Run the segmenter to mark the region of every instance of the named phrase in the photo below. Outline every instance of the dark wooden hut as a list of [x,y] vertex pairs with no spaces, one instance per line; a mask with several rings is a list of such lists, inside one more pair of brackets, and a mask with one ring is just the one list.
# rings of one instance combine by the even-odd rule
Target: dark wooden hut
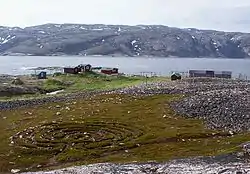
[[79,69],[77,67],[71,68],[73,67],[68,67],[64,68],[64,73],[71,74],[78,74],[79,73]]
[[228,71],[219,71],[203,70],[189,70],[189,77],[209,77],[224,78],[232,78],[232,72]]
[[81,64],[77,66],[79,72],[90,72],[92,70],[92,66],[89,64]]
[[47,73],[45,71],[43,71],[41,72],[37,75],[38,80],[39,79],[46,79],[47,77]]
[[171,76],[171,80],[173,81],[177,80],[181,80],[182,77],[181,74],[177,73],[173,73]]
[[89,64],[81,64],[75,67],[68,67],[64,68],[64,73],[73,74],[77,74],[81,72],[88,72],[92,71],[92,66]]

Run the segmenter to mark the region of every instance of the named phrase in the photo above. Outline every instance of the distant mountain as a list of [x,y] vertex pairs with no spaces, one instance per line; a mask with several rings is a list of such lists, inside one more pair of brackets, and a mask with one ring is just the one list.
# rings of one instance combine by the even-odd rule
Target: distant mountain
[[17,27],[13,28],[7,27],[0,27],[0,55],[30,55],[41,56],[64,55],[99,55],[122,56],[144,56],[167,57],[192,57],[249,58],[250,56],[250,34],[235,32],[227,32],[207,30],[191,29],[185,29],[173,28],[165,26],[148,26],[144,25],[134,26],[104,25],[91,25],[69,24],[47,24],[38,26],[28,27],[23,29]]

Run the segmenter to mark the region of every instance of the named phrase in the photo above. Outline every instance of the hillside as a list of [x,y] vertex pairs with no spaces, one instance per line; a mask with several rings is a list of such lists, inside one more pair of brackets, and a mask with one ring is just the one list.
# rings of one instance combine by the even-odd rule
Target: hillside
[[165,26],[129,26],[107,25],[92,25],[70,24],[46,24],[27,28],[9,27],[0,27],[0,55],[31,55],[40,56],[63,55],[98,55],[121,56],[144,56],[167,57],[199,57],[244,58],[250,58],[250,34],[234,32],[227,32],[207,30],[173,28]]

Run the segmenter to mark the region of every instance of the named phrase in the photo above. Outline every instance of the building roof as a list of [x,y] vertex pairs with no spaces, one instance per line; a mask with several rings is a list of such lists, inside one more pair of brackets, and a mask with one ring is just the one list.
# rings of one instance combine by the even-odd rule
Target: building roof
[[92,66],[89,64],[80,64],[77,66]]
[[102,67],[101,70],[112,70],[117,69],[119,68],[114,68],[106,67]]
[[181,76],[181,74],[179,73],[174,73],[170,76],[176,75],[174,76]]

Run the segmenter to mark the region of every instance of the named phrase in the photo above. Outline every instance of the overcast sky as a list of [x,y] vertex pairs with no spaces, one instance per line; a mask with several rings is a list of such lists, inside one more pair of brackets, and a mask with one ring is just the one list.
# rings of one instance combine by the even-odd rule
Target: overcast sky
[[18,26],[22,27],[47,23],[71,23],[94,24],[98,23],[107,24],[127,24],[131,25],[144,24],[155,24],[166,25],[176,27],[188,27],[213,29],[231,31],[241,31],[250,32],[250,0],[169,0],[0,0],[0,25],[5,26]]

